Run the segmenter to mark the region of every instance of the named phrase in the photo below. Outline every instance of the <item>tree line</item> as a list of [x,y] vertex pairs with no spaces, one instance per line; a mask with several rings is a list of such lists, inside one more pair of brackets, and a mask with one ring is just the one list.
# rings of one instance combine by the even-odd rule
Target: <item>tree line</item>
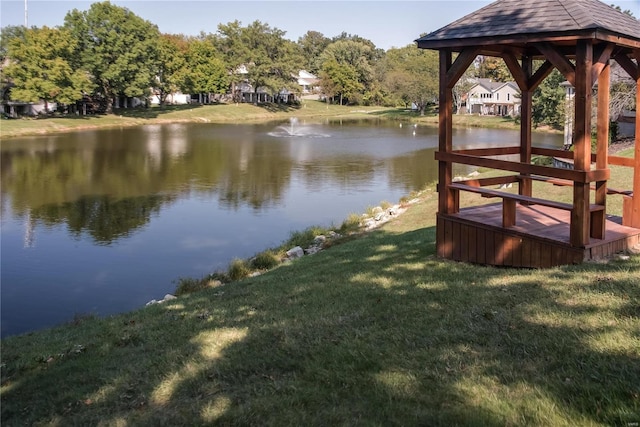
[[[218,25],[216,32],[190,36],[161,33],[157,26],[126,9],[105,1],[92,4],[86,11],[72,10],[66,14],[63,25],[55,28],[11,26],[3,28],[0,38],[0,55],[3,85],[10,86],[10,99],[26,102],[40,102],[72,105],[81,100],[90,101],[98,111],[110,112],[119,97],[148,99],[153,93],[163,105],[170,94],[180,92],[187,94],[222,94],[240,102],[242,84],[248,83],[254,92],[264,89],[275,95],[284,90],[298,94],[297,75],[301,68],[319,77],[318,84],[327,100],[333,103],[416,107],[423,115],[428,104],[438,102],[438,57],[436,52],[416,48],[413,44],[384,51],[367,39],[344,32],[331,38],[316,31],[308,31],[295,42],[285,38],[286,32],[259,21],[244,26],[238,21]],[[564,91],[558,84],[564,80],[556,70],[541,86],[534,97],[534,123],[558,126],[564,121],[563,107]],[[501,58],[479,58],[453,90],[459,107],[473,80],[479,77],[501,82],[512,80],[509,71]]]

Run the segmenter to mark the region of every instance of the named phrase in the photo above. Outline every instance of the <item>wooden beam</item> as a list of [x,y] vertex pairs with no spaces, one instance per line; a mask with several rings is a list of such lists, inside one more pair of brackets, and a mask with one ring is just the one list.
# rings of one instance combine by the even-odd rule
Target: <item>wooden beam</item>
[[529,80],[528,86],[530,91],[534,91],[551,72],[553,71],[554,67],[552,63],[546,60],[536,71],[533,75]]
[[634,167],[635,165],[635,159],[626,157],[614,156],[610,156],[609,155],[608,160],[609,165],[621,166],[626,167]]
[[436,160],[440,161],[464,164],[493,169],[503,170],[523,174],[530,174],[569,180],[580,183],[589,183],[607,179],[611,176],[609,169],[599,170],[583,171],[568,169],[563,169],[517,162],[487,158],[455,153],[451,152],[447,153],[438,151],[435,155]]
[[576,86],[576,70],[574,65],[570,62],[568,58],[558,51],[555,47],[548,43],[540,43],[535,45],[538,50],[553,64],[574,87]]
[[510,52],[504,52],[502,57],[507,67],[511,73],[515,81],[522,92],[528,90],[529,86],[528,75],[523,71],[523,67],[519,64],[517,58]]
[[446,78],[446,88],[452,89],[464,73],[473,62],[477,56],[479,48],[475,47],[465,48],[456,58],[452,66],[447,69]]
[[623,54],[618,54],[613,57],[619,65],[626,71],[633,80],[638,80],[639,69],[638,65],[633,62],[629,57]]
[[452,151],[452,152],[460,154],[465,154],[477,156],[491,156],[510,155],[517,154],[521,151],[519,146],[514,146],[512,147],[498,147],[478,149],[463,149]]
[[606,66],[608,66],[611,55],[615,47],[615,44],[608,44],[603,47],[598,49],[597,53],[594,52],[593,70],[592,79],[593,82],[597,81],[600,74]]

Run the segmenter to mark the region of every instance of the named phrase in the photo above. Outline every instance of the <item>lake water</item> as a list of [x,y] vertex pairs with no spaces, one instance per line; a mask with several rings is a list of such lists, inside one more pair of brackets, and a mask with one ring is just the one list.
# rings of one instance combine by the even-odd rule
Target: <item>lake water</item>
[[[351,213],[361,213],[383,201],[393,202],[437,179],[437,169],[434,158],[438,129],[390,122],[328,122],[320,125],[301,122],[252,125],[176,124],[81,132],[3,141],[1,147],[1,337],[44,328],[72,320],[75,315],[93,314],[102,316],[132,310],[174,291],[179,277],[201,277],[216,270],[225,269],[233,258],[246,258],[286,240],[291,233],[315,225],[339,225]],[[519,132],[481,129],[457,129],[454,136],[457,146],[482,146],[517,145]],[[535,145],[561,147],[562,136],[535,134]]]

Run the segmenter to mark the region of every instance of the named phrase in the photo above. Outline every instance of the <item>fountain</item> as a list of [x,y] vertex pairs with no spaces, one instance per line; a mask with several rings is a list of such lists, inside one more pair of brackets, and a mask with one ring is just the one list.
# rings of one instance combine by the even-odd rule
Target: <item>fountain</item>
[[329,137],[329,135],[315,132],[313,130],[310,126],[303,125],[299,125],[299,121],[297,117],[293,117],[289,119],[289,125],[282,125],[278,126],[275,130],[268,133],[270,136],[279,137],[304,137],[306,138]]

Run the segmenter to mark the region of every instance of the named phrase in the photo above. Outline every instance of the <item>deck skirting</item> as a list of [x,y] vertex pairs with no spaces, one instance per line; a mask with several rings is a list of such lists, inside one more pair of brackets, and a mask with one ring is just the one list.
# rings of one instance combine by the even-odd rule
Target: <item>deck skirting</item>
[[606,234],[604,239],[591,239],[588,245],[581,247],[572,247],[569,241],[569,229],[570,213],[559,209],[541,206],[517,206],[517,221],[514,227],[502,228],[501,203],[461,209],[457,214],[437,214],[437,253],[439,257],[459,261],[490,265],[535,268],[546,268],[563,265],[577,264],[591,260],[605,259],[640,244],[640,229],[622,226],[618,217],[608,217],[606,221]]

